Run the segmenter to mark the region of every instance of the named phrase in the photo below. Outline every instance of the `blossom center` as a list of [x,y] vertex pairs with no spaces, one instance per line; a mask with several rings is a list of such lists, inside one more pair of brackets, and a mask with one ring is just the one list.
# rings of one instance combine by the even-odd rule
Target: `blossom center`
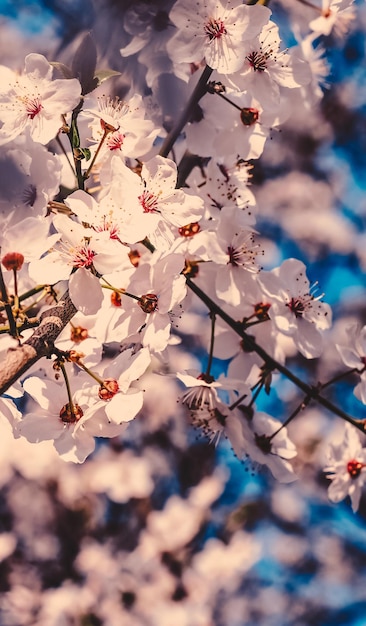
[[138,198],[139,201],[143,209],[144,213],[154,213],[159,212],[158,209],[158,199],[156,195],[148,191],[144,191]]
[[289,303],[285,304],[295,316],[296,318],[300,318],[302,317],[304,312],[305,312],[305,304],[303,300],[299,298],[296,298],[292,297]]
[[124,142],[125,136],[124,134],[118,131],[116,131],[111,135],[107,137],[106,144],[107,146],[110,151],[120,150]]
[[37,198],[37,189],[35,185],[31,184],[30,184],[23,190],[22,197],[24,204],[28,206],[33,207]]
[[39,98],[37,97],[29,97],[25,96],[23,101],[25,105],[26,112],[29,119],[33,120],[40,112],[44,107],[41,103]]
[[255,262],[255,259],[259,252],[259,245],[254,243],[254,238],[252,234],[240,234],[235,236],[234,241],[227,247],[227,252],[229,259],[227,264],[230,264],[234,267],[243,267],[247,270],[253,272],[258,272],[258,267]]
[[328,6],[328,8],[323,10],[322,12],[322,16],[325,18],[329,18],[331,16],[332,12],[330,8]]
[[119,292],[115,291],[113,291],[110,297],[111,301],[111,304],[116,307],[121,307],[122,303],[122,300],[121,295]]
[[262,51],[253,51],[247,55],[246,59],[253,70],[257,72],[264,72],[267,67],[267,63],[269,56],[269,54]]
[[220,39],[224,35],[228,33],[225,27],[224,22],[220,19],[215,19],[210,17],[208,22],[205,24],[204,29],[206,35],[207,35],[210,42],[216,39]]
[[351,459],[347,464],[347,470],[349,474],[352,479],[355,479],[360,475],[361,471],[366,465],[355,459]]
[[255,434],[255,442],[257,446],[261,451],[264,454],[270,454],[272,449],[272,445],[270,437],[269,437],[265,435],[261,435]]
[[119,228],[118,224],[114,223],[113,222],[108,220],[107,216],[103,216],[103,220],[102,220],[101,224],[97,225],[98,226],[93,226],[93,229],[97,232],[102,232],[106,231],[109,232],[110,238],[111,239],[119,241]]
[[85,246],[81,246],[73,251],[73,257],[72,264],[74,268],[80,268],[85,267],[83,268],[90,269],[93,265],[93,260],[96,255],[94,251],[90,249],[88,245],[83,245]]

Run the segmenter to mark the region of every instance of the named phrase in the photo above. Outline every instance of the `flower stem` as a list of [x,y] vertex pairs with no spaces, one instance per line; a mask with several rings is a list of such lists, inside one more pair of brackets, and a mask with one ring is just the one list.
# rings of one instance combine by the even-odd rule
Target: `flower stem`
[[215,329],[216,315],[214,312],[210,312],[211,322],[211,328],[210,347],[207,366],[206,369],[206,375],[208,378],[211,374],[211,369],[213,357],[213,353],[215,337]]
[[78,360],[74,362],[76,363],[75,364],[82,369],[90,376],[100,385],[104,385],[104,383],[103,379],[93,372],[82,363],[82,362]]
[[240,111],[242,110],[242,107],[241,107],[225,96],[221,92],[217,91],[214,92],[214,93],[219,96],[234,107]]
[[311,397],[310,396],[306,396],[303,401],[299,404],[283,424],[273,433],[268,438],[270,442],[283,428],[284,428],[303,410],[306,408],[309,403],[311,399]]
[[9,331],[12,337],[19,339],[19,335],[13,313],[12,308],[9,302],[8,296],[4,279],[2,271],[1,264],[0,265],[0,291],[1,297],[6,314],[8,319],[9,325]]
[[106,128],[105,129],[103,135],[100,141],[97,149],[88,168],[84,174],[84,181],[88,178],[93,167],[99,154],[102,147],[107,136],[111,131],[110,129]]
[[363,370],[359,370],[357,367],[355,367],[351,369],[343,372],[337,375],[325,383],[323,384],[319,384],[319,388],[322,390],[340,380],[354,373],[362,374],[361,373],[366,370],[364,366]]
[[72,395],[69,381],[64,363],[60,362],[59,364],[63,375],[67,391],[68,398],[69,402],[68,402],[70,409],[71,413],[75,416],[74,409],[74,407],[72,399]]

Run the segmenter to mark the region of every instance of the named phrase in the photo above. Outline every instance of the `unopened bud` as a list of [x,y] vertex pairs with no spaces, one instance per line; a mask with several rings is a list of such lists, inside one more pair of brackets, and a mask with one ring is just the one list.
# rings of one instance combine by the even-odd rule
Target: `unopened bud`
[[250,126],[256,123],[259,117],[259,113],[258,109],[250,107],[244,107],[243,109],[242,107],[240,114],[240,118],[242,122],[245,126]]
[[60,411],[60,416],[61,420],[65,423],[75,423],[81,419],[83,415],[83,412],[79,405],[75,404],[68,403],[64,405]]
[[24,257],[21,253],[17,252],[11,252],[4,255],[1,262],[7,270],[14,270],[18,271],[21,269],[24,262]]
[[158,299],[157,295],[151,293],[147,293],[149,294],[142,295],[139,301],[138,300],[138,304],[142,310],[146,313],[151,313],[155,311],[157,309],[158,305]]
[[200,226],[198,222],[194,222],[181,227],[178,230],[180,236],[187,238],[192,237],[200,231]]
[[88,331],[87,329],[80,326],[76,327],[72,325],[70,337],[71,341],[77,344],[81,343],[84,340],[88,338]]
[[99,398],[102,400],[108,401],[114,397],[118,393],[119,389],[118,382],[114,379],[105,379],[99,389],[98,394]]
[[121,307],[122,303],[122,300],[120,292],[114,291],[111,293],[110,300],[111,298],[111,304],[116,307]]

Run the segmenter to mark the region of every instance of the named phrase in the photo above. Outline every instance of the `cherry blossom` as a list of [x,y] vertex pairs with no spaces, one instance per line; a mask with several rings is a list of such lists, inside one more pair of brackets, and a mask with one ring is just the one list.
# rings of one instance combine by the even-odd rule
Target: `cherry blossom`
[[308,63],[289,51],[279,51],[281,41],[277,25],[272,22],[268,22],[256,38],[243,44],[243,51],[244,61],[240,70],[230,76],[230,82],[241,91],[248,90],[250,94],[260,102],[263,108],[276,107],[280,100],[280,87],[297,88],[310,82],[311,76]]
[[126,264],[127,248],[123,255],[123,248],[116,242],[111,241],[108,232],[97,233],[91,229],[74,222],[64,215],[56,215],[53,222],[62,237],[55,245],[50,253],[37,261],[33,261],[29,267],[30,276],[37,282],[43,284],[54,284],[59,281],[69,279],[70,295],[76,307],[85,314],[93,314],[98,311],[103,299],[101,285],[96,273],[102,274],[107,273],[117,265],[116,258],[116,248],[113,244],[117,243],[118,251],[122,257],[122,263]]
[[292,337],[299,351],[307,358],[313,358],[321,354],[323,345],[321,332],[329,328],[331,324],[331,308],[321,300],[323,294],[315,296],[316,283],[312,288],[306,276],[306,269],[303,263],[295,259],[286,259],[281,266],[270,272],[262,272],[258,279],[263,290],[269,299],[270,305],[269,314],[279,332]]
[[248,278],[248,274],[258,273],[260,269],[256,258],[264,253],[256,241],[252,230],[240,228],[241,211],[237,208],[223,207],[215,235],[207,240],[207,247],[209,258],[221,266],[217,269],[216,284],[217,296],[233,306],[239,305],[244,294],[254,288],[253,282]]
[[52,79],[53,68],[44,56],[32,53],[25,57],[25,72],[21,76],[4,66],[0,66],[0,120],[3,124],[0,130],[0,145],[9,142],[29,127],[32,139],[45,145],[56,136],[63,123],[61,116],[69,114],[79,103],[81,95],[81,87],[78,79]]
[[362,447],[359,435],[355,428],[346,422],[344,431],[343,440],[337,443],[330,444],[328,452],[328,464],[324,469],[328,478],[332,481],[328,489],[328,495],[330,500],[337,503],[349,495],[351,500],[352,509],[355,513],[359,506],[363,486],[366,479],[366,448]]
[[197,196],[176,188],[177,174],[177,167],[173,161],[156,155],[142,166],[141,177],[136,174],[119,162],[114,162],[112,166],[114,179],[110,193],[105,201],[115,207],[113,213],[118,215],[118,206],[121,222],[121,240],[133,244],[148,237],[155,246],[162,250],[171,245],[174,240],[171,227],[182,227],[189,223],[197,221],[203,213],[203,200]]
[[142,345],[149,348],[153,352],[162,352],[168,344],[172,324],[175,317],[181,313],[181,302],[186,294],[186,281],[181,272],[184,266],[184,257],[180,254],[163,254],[153,258],[152,262],[139,265],[124,289],[127,294],[132,294],[132,298],[122,293],[123,306],[121,314],[115,322],[114,331],[116,340],[120,338],[133,337],[137,334]]
[[[262,412],[258,412],[250,419],[246,418],[245,411],[240,420],[242,432],[242,437],[236,437],[231,439],[234,450],[240,459],[247,456],[253,461],[261,465],[267,465],[275,478],[281,482],[288,483],[298,479],[289,461],[297,455],[296,447],[288,437],[287,429],[276,419]],[[240,407],[235,411],[241,412]]]
[[328,35],[333,31],[337,37],[344,37],[356,15],[355,9],[353,5],[354,0],[322,0],[322,4],[321,15],[309,23],[309,26],[312,31],[318,35]]
[[104,383],[99,385],[92,384],[88,381],[84,383],[78,399],[83,401],[89,406],[93,405],[93,410],[102,422],[106,420],[110,423],[120,425],[134,419],[143,404],[143,393],[136,389],[129,389],[131,382],[139,378],[146,370],[150,364],[151,360],[148,348],[143,348],[135,352],[131,349],[124,350],[120,355],[104,368],[100,376]]
[[90,97],[83,110],[84,114],[93,116],[94,120],[90,123],[93,140],[99,144],[105,132],[107,133],[105,142],[102,148],[105,157],[116,155],[123,157],[140,158],[150,150],[159,130],[151,121],[145,118],[145,109],[142,97],[136,94],[127,101],[122,101],[117,98],[102,96],[97,99],[97,107],[93,107],[94,100]]
[[46,215],[48,202],[58,193],[61,175],[61,162],[58,156],[53,154],[40,144],[35,142],[30,138],[29,133],[25,133],[0,148],[0,166],[3,174],[0,180],[0,213],[8,223],[17,223],[28,217],[42,217]]
[[336,345],[343,361],[347,366],[353,369],[357,369],[360,373],[361,379],[354,390],[355,395],[366,405],[366,378],[365,374],[366,368],[366,326],[361,328],[356,325],[349,328],[347,333],[348,341],[348,345]]
[[27,412],[26,416],[16,424],[16,432],[31,442],[36,443],[47,440],[52,440],[57,451],[64,460],[78,463],[82,463],[88,455],[92,453],[95,447],[95,436],[113,437],[121,432],[121,427],[117,424],[112,425],[107,422],[103,423],[93,409],[83,402],[83,398],[78,400],[76,391],[73,397],[72,402],[68,401],[65,387],[53,381],[48,381],[35,377],[29,377],[23,382],[24,390],[37,402],[36,408]]
[[242,62],[242,42],[256,36],[268,19],[270,12],[266,7],[256,5],[252,7],[244,6],[237,0],[231,0],[224,4],[217,0],[206,0],[203,4],[184,0],[178,0],[170,12],[169,17],[179,30],[167,44],[168,51],[174,61],[179,62],[200,62],[203,57],[210,67],[224,73],[230,73],[238,70]]

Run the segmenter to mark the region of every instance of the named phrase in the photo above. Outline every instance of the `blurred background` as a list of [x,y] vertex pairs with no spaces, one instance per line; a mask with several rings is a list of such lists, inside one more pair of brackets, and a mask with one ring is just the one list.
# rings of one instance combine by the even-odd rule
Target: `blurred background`
[[[49,443],[33,445],[14,439],[5,421],[1,422],[0,453],[0,624],[6,626],[119,626],[123,625],[170,626],[366,626],[366,498],[362,499],[358,514],[353,514],[348,500],[337,505],[327,502],[327,482],[321,470],[326,463],[325,449],[330,437],[342,436],[343,423],[312,405],[289,427],[290,436],[299,448],[295,466],[299,479],[291,485],[280,485],[264,470],[238,461],[225,441],[215,447],[188,426],[184,409],[176,401],[181,391],[173,379],[162,386],[157,375],[151,374],[146,390],[146,402],[141,419],[135,420],[120,440],[101,441],[94,455],[79,467],[61,462]],[[253,163],[252,189],[259,205],[257,228],[268,251],[266,259],[268,270],[290,256],[305,261],[311,282],[316,280],[334,312],[334,324],[328,335],[329,345],[319,363],[295,357],[288,364],[303,379],[315,381],[343,369],[333,343],[345,339],[350,323],[366,324],[366,193],[366,66],[365,59],[366,9],[364,0],[357,1],[358,17],[345,39],[323,38],[330,73],[322,101],[288,120],[280,132],[274,131],[260,160]],[[174,1],[74,0],[0,1],[0,64],[22,70],[25,54],[39,51],[51,61],[69,63],[85,32],[91,32],[98,49],[98,66],[122,72],[113,87],[121,97],[132,88],[150,99],[152,116],[168,130],[184,104],[185,84],[171,74],[160,45],[170,28],[168,14]],[[292,45],[310,18],[309,9],[296,0],[272,0],[269,4],[285,45]],[[299,402],[295,389],[279,377],[271,394],[259,400],[259,408],[282,420]],[[185,344],[199,364],[206,356],[206,345],[190,333],[190,323],[206,337],[206,320],[197,315],[184,325]],[[356,417],[366,417],[365,407],[352,395],[352,379],[336,387],[332,399]],[[135,37],[143,39],[142,51],[122,57],[119,51]],[[226,370],[227,363],[215,359],[215,375]]]

